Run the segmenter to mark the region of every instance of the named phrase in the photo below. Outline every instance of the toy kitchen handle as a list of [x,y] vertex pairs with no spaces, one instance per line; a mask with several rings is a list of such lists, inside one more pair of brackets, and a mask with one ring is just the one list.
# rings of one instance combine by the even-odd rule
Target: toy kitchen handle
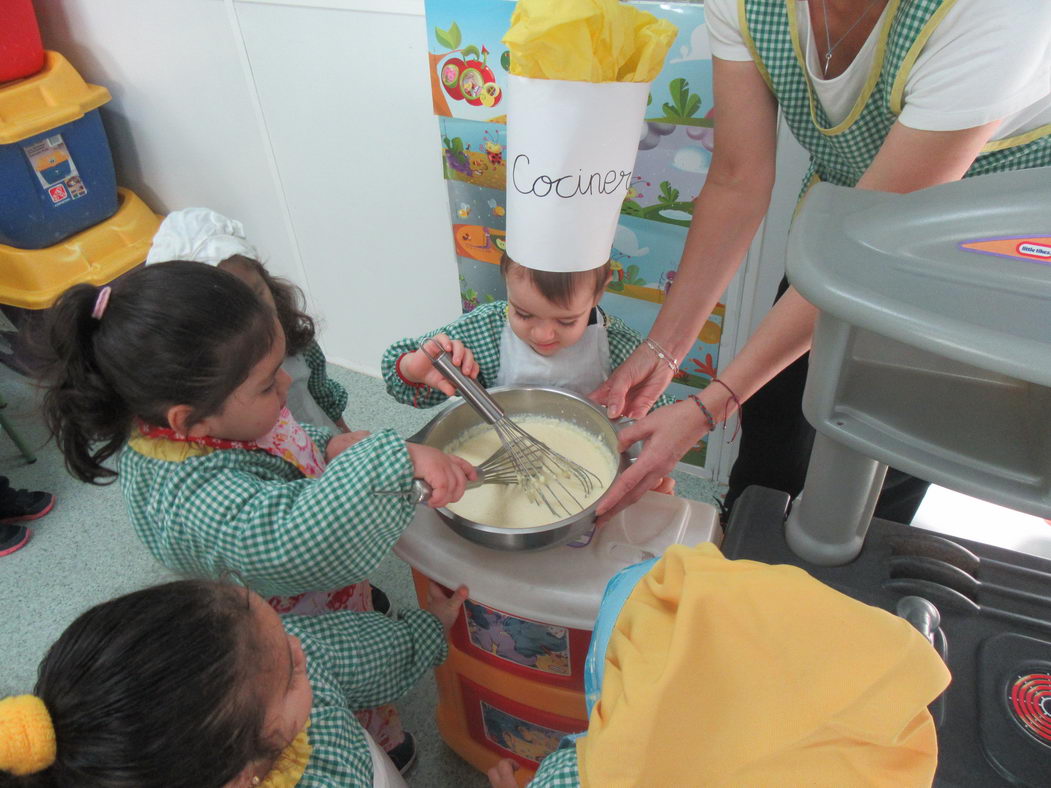
[[482,417],[487,423],[492,424],[505,417],[505,413],[488,392],[476,381],[463,374],[461,370],[455,365],[447,352],[443,348],[437,356],[433,356],[426,348],[426,341],[419,347],[428,357],[434,366],[449,382],[453,384],[462,396]]

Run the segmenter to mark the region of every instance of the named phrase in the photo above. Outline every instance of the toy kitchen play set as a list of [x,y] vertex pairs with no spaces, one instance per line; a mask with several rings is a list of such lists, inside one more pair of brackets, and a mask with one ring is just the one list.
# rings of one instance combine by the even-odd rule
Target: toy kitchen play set
[[1051,419],[1051,170],[1044,168],[964,180],[911,194],[899,195],[822,185],[815,187],[795,222],[789,242],[788,277],[819,310],[803,410],[818,432],[803,492],[785,517],[789,497],[767,488],[749,488],[735,506],[722,548],[727,557],[796,564],[848,596],[900,613],[926,632],[952,672],[952,684],[930,707],[938,729],[939,757],[936,786],[1051,785],[1051,560],[871,517],[887,465],[974,496],[1045,518],[1051,517]]

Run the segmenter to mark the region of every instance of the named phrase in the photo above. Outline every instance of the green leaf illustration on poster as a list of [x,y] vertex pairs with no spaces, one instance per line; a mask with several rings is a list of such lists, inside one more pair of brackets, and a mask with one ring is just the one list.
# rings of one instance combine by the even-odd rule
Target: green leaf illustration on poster
[[676,78],[669,83],[669,88],[671,103],[665,103],[661,106],[665,113],[663,120],[674,123],[687,123],[698,120],[693,117],[701,107],[701,100],[700,96],[690,91],[688,81],[684,78]]
[[462,39],[460,28],[454,21],[447,31],[439,28],[435,26],[435,36],[438,42],[444,47],[449,50],[454,50],[458,49]]

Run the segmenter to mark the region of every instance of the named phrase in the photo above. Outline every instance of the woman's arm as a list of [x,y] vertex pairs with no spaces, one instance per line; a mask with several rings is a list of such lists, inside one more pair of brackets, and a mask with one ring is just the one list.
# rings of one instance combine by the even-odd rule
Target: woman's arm
[[[904,193],[960,179],[1001,123],[995,121],[975,128],[953,131],[920,131],[895,123],[873,162],[858,183],[858,188]],[[742,403],[789,364],[809,349],[817,311],[791,286],[774,306],[741,351],[719,375]],[[620,477],[598,505],[598,515],[612,514],[631,504],[656,481],[670,472],[683,453],[708,431],[707,423],[688,408],[699,410],[693,403],[684,402],[658,411],[621,432],[622,447],[643,439],[647,443],[637,462]],[[708,386],[698,396],[717,421],[722,421],[737,408],[724,386]],[[700,424],[700,430],[683,434],[691,427]]]
[[[649,335],[675,358],[682,359],[738,268],[767,209],[774,178],[777,105],[753,61],[729,61],[713,58],[714,99],[717,110],[714,154],[704,185],[694,204],[694,213],[673,287]],[[611,417],[645,415],[670,380],[671,370],[643,345],[591,396],[609,407]]]

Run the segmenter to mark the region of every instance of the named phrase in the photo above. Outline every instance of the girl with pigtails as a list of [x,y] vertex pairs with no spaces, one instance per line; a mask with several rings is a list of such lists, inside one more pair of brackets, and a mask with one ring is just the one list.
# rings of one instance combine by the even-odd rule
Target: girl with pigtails
[[[289,377],[280,369],[285,356],[285,336],[272,309],[234,275],[201,263],[176,261],[138,268],[109,287],[75,286],[60,297],[48,315],[43,340],[44,416],[73,476],[92,484],[118,477],[135,530],[156,559],[172,570],[213,577],[233,569],[277,610],[304,612],[304,595],[322,597],[314,613],[329,607],[333,596],[362,596],[352,585],[361,583],[384,557],[413,517],[414,506],[404,498],[376,495],[374,491],[408,489],[414,477],[424,478],[434,489],[430,505],[441,506],[460,497],[474,472],[466,462],[426,446],[406,442],[389,429],[363,437],[298,423],[285,408]],[[392,708],[361,712],[368,729],[402,766],[409,766],[416,750],[412,737],[402,731]],[[339,600],[345,609],[370,610],[368,600]],[[119,454],[116,471],[106,463]]]

